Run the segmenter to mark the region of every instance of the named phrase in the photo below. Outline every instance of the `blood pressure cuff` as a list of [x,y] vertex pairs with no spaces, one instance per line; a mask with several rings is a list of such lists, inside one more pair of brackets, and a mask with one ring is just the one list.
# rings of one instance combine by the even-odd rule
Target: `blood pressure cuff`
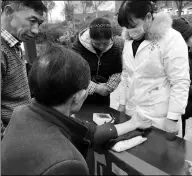
[[104,145],[106,143],[110,141],[108,140],[114,139],[118,137],[116,128],[115,128],[114,124],[110,123],[105,123],[105,124],[98,126],[97,126],[94,134],[94,138],[93,142],[94,146]]
[[142,130],[136,130],[129,132],[114,139],[109,140],[108,144],[107,142],[105,146],[107,149],[111,149],[114,145],[120,141],[128,140],[135,137],[139,136],[146,137],[147,135],[151,130],[151,127],[150,129]]

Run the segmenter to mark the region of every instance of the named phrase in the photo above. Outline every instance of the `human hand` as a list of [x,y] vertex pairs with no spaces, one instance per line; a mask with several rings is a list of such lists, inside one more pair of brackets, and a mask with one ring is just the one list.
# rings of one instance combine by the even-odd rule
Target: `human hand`
[[177,135],[179,131],[178,124],[178,122],[171,120],[167,118],[165,120],[165,127],[164,127],[166,132],[167,132]]
[[123,112],[125,112],[125,105],[121,105],[121,103],[118,108],[118,111]]
[[103,96],[107,96],[110,92],[106,84],[107,83],[101,83],[97,85],[96,89],[96,93],[97,93]]
[[135,123],[136,128],[142,129],[146,129],[151,127],[152,125],[152,120],[147,118],[142,118],[135,116],[134,116],[130,119],[134,122],[132,123]]

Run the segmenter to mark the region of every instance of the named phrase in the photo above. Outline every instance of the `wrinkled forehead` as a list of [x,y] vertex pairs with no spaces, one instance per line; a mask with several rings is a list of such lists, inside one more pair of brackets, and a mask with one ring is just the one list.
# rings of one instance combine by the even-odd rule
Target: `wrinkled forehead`
[[30,8],[25,8],[23,9],[18,11],[18,14],[19,12],[21,16],[22,15],[26,18],[34,18],[38,20],[39,21],[43,22],[45,20],[44,13],[41,11],[36,11]]

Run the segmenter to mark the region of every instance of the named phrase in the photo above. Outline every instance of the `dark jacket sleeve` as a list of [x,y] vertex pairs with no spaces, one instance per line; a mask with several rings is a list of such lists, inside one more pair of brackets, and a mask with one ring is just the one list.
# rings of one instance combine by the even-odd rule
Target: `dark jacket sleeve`
[[102,145],[109,141],[109,140],[114,139],[118,137],[116,128],[115,128],[114,124],[110,123],[106,123],[102,125],[98,126],[95,124],[87,121],[83,121],[84,125],[88,128],[88,132],[86,138],[90,141],[92,146],[95,147]]
[[42,175],[89,175],[88,167],[82,162],[81,161],[73,160],[66,160],[68,161],[64,161],[56,164],[51,167],[45,171]]

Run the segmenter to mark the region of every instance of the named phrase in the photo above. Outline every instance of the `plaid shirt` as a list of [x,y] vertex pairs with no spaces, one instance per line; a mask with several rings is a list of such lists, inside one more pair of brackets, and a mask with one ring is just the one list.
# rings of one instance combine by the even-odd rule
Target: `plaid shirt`
[[1,28],[1,37],[8,43],[11,48],[14,47],[14,48],[16,52],[19,56],[20,58],[22,55],[20,45],[21,43],[7,31],[5,29]]
[[[106,84],[110,91],[111,92],[115,90],[119,84],[119,83],[121,79],[121,73],[115,73],[117,74],[113,74],[108,80]],[[90,95],[94,94],[95,90],[96,90],[97,83],[96,83],[92,81],[91,81],[88,87],[88,94]]]

